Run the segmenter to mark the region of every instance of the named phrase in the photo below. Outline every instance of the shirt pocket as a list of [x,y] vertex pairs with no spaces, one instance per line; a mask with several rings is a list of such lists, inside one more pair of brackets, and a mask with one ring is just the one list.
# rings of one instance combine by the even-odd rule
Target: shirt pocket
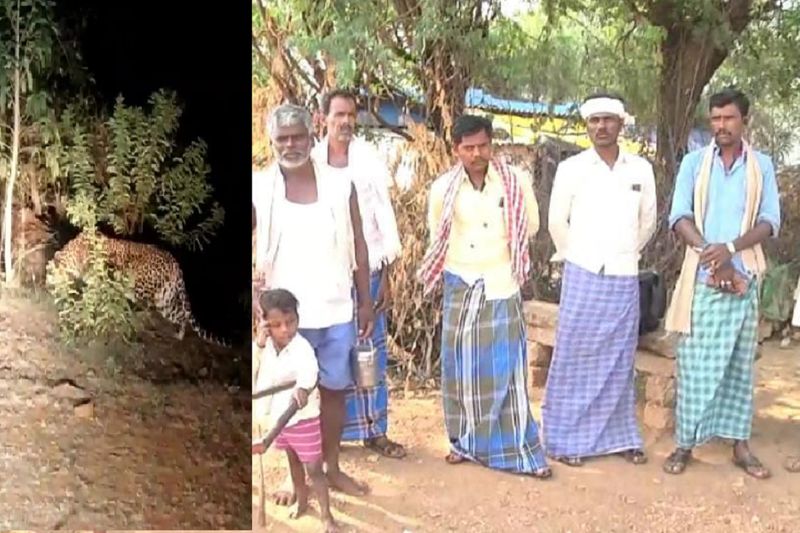
[[642,198],[641,184],[633,183],[629,183],[624,186],[622,191],[620,191],[619,196],[618,214],[620,223],[635,231],[638,227],[639,212]]

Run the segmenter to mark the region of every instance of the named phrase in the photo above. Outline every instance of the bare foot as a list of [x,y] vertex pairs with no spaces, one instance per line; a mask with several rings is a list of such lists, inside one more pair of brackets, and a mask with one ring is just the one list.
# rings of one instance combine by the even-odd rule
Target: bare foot
[[295,503],[290,510],[289,517],[291,519],[296,519],[302,516],[307,511],[309,490],[306,486],[305,488],[297,490],[297,498]]
[[324,525],[323,532],[326,533],[338,533],[339,529],[332,517],[328,517],[323,520],[323,527]]
[[272,496],[273,502],[277,505],[287,507],[293,505],[296,501],[296,497],[293,484],[288,477],[277,491],[273,492]]
[[459,464],[463,462],[467,461],[467,459],[461,455],[451,452],[446,456],[445,455],[445,460],[448,464],[453,465]]
[[332,489],[339,491],[352,496],[361,496],[365,495],[369,492],[369,488],[366,484],[358,482],[351,477],[339,471],[337,472],[329,472],[326,474],[329,485]]

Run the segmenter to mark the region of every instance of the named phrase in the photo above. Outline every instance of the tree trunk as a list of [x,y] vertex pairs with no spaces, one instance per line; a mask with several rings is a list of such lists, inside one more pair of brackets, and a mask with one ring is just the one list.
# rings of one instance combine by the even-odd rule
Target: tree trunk
[[[281,27],[275,19],[267,12],[264,2],[260,0],[256,3],[264,22],[265,29],[262,36],[266,39],[268,46],[266,53],[259,45],[255,35],[253,35],[253,47],[263,67],[270,72],[271,79],[280,91],[283,101],[300,105],[304,104],[302,97],[303,92],[298,78],[304,74],[298,66],[292,63],[292,59],[284,44],[287,37],[287,29]],[[272,58],[266,55],[271,52]]]
[[19,25],[21,17],[18,0],[17,7],[15,54],[14,83],[13,122],[11,163],[10,174],[6,184],[4,214],[3,218],[5,278],[6,285],[11,285],[14,280],[14,271],[12,259],[12,232],[14,187],[18,171],[19,159],[21,118],[20,117],[20,71],[21,67],[20,60],[20,30]]
[[42,199],[39,184],[37,170],[32,164],[28,173],[29,179],[29,185],[30,189],[29,193],[34,212],[37,217],[42,215],[43,211]]
[[705,87],[726,56],[728,52],[715,46],[710,35],[693,31],[689,28],[676,28],[669,31],[661,45],[662,61],[659,85],[659,117],[657,131],[657,147],[655,168],[659,225],[643,256],[645,265],[650,268],[655,268],[664,275],[668,287],[677,278],[683,251],[672,236],[666,220],[671,206],[675,180],[681,159],[685,155],[688,138],[693,126],[695,111]]
[[[754,16],[762,16],[776,6],[767,4],[757,11],[752,11],[754,0],[731,0],[713,8],[720,11],[712,15],[707,13],[700,15],[683,11],[679,2],[661,0],[650,2],[646,15],[651,24],[665,29],[666,35],[661,44],[661,67],[659,81],[659,116],[657,132],[657,164],[665,174],[668,183],[672,183],[685,150],[695,110],[704,89],[727,55],[735,40],[745,29]],[[725,25],[731,40],[723,39],[715,29],[721,25]]]
[[456,118],[463,113],[465,96],[467,89],[469,77],[469,72],[453,56],[446,43],[440,42],[433,45],[425,60],[421,80],[428,80],[426,94],[426,114],[434,130],[449,146],[451,142],[451,128]]
[[661,46],[662,62],[659,87],[659,117],[657,133],[657,152],[656,157],[669,183],[673,182],[681,159],[684,154],[689,135],[692,128],[695,111],[703,91],[713,75],[727,55],[727,50],[717,46],[709,33],[699,33],[689,28],[682,27],[669,30]]

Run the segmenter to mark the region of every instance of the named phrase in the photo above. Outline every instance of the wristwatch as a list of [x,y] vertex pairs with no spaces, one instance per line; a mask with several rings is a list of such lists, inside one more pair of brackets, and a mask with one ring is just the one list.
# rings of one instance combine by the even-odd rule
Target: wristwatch
[[733,242],[731,241],[726,244],[726,246],[731,255],[735,255],[736,253],[736,249]]

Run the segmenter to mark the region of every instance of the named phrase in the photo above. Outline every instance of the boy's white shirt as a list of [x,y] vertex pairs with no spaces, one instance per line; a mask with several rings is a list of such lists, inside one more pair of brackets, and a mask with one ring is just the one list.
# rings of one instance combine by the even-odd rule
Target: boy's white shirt
[[[279,418],[289,407],[295,388],[303,388],[309,390],[316,384],[319,372],[317,360],[313,348],[298,332],[285,348],[278,354],[271,338],[267,339],[266,346],[261,350],[254,341],[252,347],[254,361],[260,360],[255,386],[255,392],[287,382],[296,381],[294,388],[279,392],[272,396],[255,400],[253,408],[253,419],[258,422],[267,423],[269,427],[273,427]],[[286,427],[289,427],[301,421],[318,417],[320,413],[320,403],[318,387],[308,394],[308,403],[292,417]],[[268,429],[262,426],[262,431]]]

